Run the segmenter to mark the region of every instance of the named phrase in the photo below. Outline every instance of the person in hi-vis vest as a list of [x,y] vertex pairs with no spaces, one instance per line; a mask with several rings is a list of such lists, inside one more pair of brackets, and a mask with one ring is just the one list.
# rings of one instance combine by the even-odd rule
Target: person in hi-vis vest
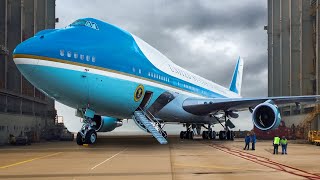
[[288,143],[286,138],[285,137],[284,135],[280,141],[280,142],[282,149],[282,154],[287,154],[287,145]]
[[277,136],[275,136],[273,142],[274,150],[273,154],[278,154],[278,147],[280,144],[280,138]]

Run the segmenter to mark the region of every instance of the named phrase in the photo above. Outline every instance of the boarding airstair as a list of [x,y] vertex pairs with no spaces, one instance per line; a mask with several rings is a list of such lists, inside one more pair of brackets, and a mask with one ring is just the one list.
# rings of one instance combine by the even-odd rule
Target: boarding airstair
[[168,143],[165,137],[166,136],[166,132],[160,127],[160,122],[151,114],[152,113],[148,114],[144,111],[142,109],[138,109],[140,110],[135,111],[133,117],[138,125],[143,128],[147,130],[149,132],[157,139],[160,144],[166,144]]

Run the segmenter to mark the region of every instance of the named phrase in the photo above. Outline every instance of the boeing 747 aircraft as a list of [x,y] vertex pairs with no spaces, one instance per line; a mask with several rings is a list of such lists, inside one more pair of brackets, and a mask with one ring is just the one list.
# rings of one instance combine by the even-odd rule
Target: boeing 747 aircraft
[[[201,128],[207,129],[202,134],[203,139],[213,139],[217,138],[232,140],[234,135],[231,130],[234,126],[230,120],[232,118],[238,118],[238,111],[249,110],[252,114],[253,123],[258,129],[267,130],[277,128],[281,120],[278,105],[309,103],[318,103],[320,96],[299,96],[281,97],[241,98],[241,90],[243,67],[243,61],[240,57],[235,64],[235,68],[229,88],[223,87],[184,69],[174,63],[154,48],[136,36],[113,25],[91,18],[82,18],[61,29],[51,29],[40,31],[33,37],[19,44],[14,51],[14,62],[26,79],[43,92],[60,102],[77,110],[77,115],[83,117],[83,126],[77,135],[77,143],[80,145],[85,143],[92,144],[97,140],[97,132],[109,132],[122,125],[122,119],[133,119],[140,128],[150,133],[162,144],[167,144],[167,135],[163,128],[165,123],[179,123],[185,125],[186,131],[180,132],[180,138],[187,139],[193,139],[194,133],[200,134]],[[211,129],[216,124],[221,124],[226,129],[217,133]]]

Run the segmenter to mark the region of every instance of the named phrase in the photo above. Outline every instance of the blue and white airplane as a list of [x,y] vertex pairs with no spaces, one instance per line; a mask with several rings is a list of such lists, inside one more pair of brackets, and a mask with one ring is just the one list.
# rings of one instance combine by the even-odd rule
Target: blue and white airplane
[[[85,143],[94,144],[97,139],[97,132],[109,132],[122,125],[122,119],[133,119],[139,127],[150,133],[162,144],[167,144],[167,135],[163,128],[165,123],[180,123],[186,125],[186,131],[180,132],[180,138],[193,139],[195,131],[199,134],[202,127],[206,129],[202,134],[203,139],[214,139],[217,135],[221,139],[233,140],[233,134],[230,129],[234,127],[229,118],[238,118],[238,111],[247,110],[251,111],[253,123],[258,129],[267,130],[276,128],[281,120],[278,105],[307,103],[318,103],[320,96],[300,96],[253,98],[244,98],[240,97],[243,71],[243,61],[240,57],[236,64],[233,76],[229,88],[223,87],[184,69],[174,63],[154,48],[136,36],[113,25],[91,18],[82,18],[62,29],[51,29],[40,31],[33,37],[19,44],[14,51],[14,61],[18,68],[27,80],[40,90],[56,100],[66,105],[77,109],[77,114],[83,118],[83,126],[76,136],[78,145]],[[216,123],[224,126],[225,130],[217,133],[211,129]]]

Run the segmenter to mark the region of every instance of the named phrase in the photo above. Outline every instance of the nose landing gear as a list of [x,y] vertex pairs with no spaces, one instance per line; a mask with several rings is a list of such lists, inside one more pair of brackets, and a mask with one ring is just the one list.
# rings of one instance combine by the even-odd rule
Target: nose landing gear
[[94,116],[95,112],[87,108],[85,111],[85,113],[83,115],[83,125],[81,129],[77,134],[76,141],[78,145],[88,144],[92,144],[96,143],[97,139],[97,135],[96,130],[93,128],[95,124],[95,122],[91,120]]

